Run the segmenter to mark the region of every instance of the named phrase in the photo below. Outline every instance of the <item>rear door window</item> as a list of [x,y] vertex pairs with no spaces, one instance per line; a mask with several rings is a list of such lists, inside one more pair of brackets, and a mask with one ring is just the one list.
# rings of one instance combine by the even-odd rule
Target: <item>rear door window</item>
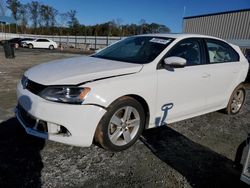
[[220,63],[231,62],[235,62],[239,61],[239,56],[238,54],[231,46],[226,43],[225,42],[213,39],[205,39],[205,41],[207,48],[209,60],[209,63]]
[[46,39],[38,39],[37,42],[50,42]]

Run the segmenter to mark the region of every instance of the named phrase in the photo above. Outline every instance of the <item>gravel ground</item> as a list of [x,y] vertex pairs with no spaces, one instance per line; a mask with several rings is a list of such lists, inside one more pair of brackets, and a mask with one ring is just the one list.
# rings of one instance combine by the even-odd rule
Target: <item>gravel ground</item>
[[133,146],[125,151],[117,153],[106,151],[94,145],[89,148],[83,148],[70,146],[44,140],[27,135],[19,124],[14,116],[13,109],[16,103],[15,92],[15,87],[23,72],[33,65],[55,59],[71,57],[77,55],[64,53],[52,52],[45,50],[16,50],[16,59],[5,59],[3,49],[0,47],[0,170],[0,187],[98,187],[247,187],[244,183],[240,182],[239,178],[241,171],[233,167],[233,163],[238,146],[245,140],[250,129],[250,90],[248,89],[247,99],[246,104],[241,113],[235,116],[228,116],[220,112],[216,112],[176,123],[155,129],[146,130],[139,141]]

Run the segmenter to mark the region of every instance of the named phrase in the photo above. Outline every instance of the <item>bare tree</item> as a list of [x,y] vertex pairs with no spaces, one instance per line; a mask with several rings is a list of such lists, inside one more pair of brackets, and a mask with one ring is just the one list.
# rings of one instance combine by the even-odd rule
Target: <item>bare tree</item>
[[80,25],[78,20],[76,16],[76,12],[77,13],[75,10],[69,10],[71,11],[67,12],[68,16],[69,19],[67,23],[68,23],[68,25],[70,28],[72,33],[76,34],[79,26]]
[[39,13],[40,17],[39,15],[39,20],[40,26],[44,26],[48,28],[49,26],[50,17],[49,10],[49,6],[45,5],[40,5]]
[[29,15],[32,22],[33,26],[35,30],[35,33],[38,25],[39,16],[40,4],[40,3],[36,1],[32,1],[31,3],[28,3],[28,7],[30,15]]
[[55,27],[57,23],[56,20],[56,18],[58,14],[58,10],[54,9],[56,8],[50,7],[49,8],[50,23],[50,26]]
[[20,6],[20,8],[18,12],[18,16],[20,19],[19,23],[21,27],[21,31],[22,33],[26,33],[26,29],[28,22],[28,16],[27,9],[27,5],[23,4]]
[[60,14],[59,15],[59,26],[61,27],[65,27],[67,22],[68,22],[69,18],[68,13],[62,13]]
[[8,0],[6,1],[7,5],[7,9],[8,7],[11,11],[13,16],[17,21],[18,19],[18,9],[20,9],[21,5],[20,1],[18,0]]
[[76,12],[77,13],[75,10],[71,10],[67,12],[69,20],[68,23],[69,27],[73,27],[80,24],[79,23],[79,22],[76,16]]
[[61,13],[57,16],[59,17],[58,20],[58,25],[57,26],[59,30],[60,34],[61,36],[63,32],[63,28],[67,27],[66,26],[66,24],[68,21],[69,20],[68,13]]

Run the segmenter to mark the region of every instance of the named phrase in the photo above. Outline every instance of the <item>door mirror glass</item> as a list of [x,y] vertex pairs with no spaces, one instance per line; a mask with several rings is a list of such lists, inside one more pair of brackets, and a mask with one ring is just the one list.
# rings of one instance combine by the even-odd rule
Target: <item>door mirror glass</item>
[[185,67],[187,62],[187,60],[183,58],[175,56],[171,56],[173,57],[168,57],[164,59],[164,64],[170,66],[177,68]]

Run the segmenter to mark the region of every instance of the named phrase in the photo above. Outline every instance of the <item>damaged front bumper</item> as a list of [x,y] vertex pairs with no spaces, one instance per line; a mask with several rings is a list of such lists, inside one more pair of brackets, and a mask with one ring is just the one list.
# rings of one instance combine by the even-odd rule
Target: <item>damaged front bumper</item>
[[15,111],[17,118],[24,128],[28,134],[36,136],[42,138],[54,141],[72,145],[76,146],[89,147],[92,143],[96,128],[99,122],[107,110],[99,106],[91,105],[81,105],[65,104],[48,101],[30,92],[26,89],[23,89],[20,83],[17,88],[18,105]]

